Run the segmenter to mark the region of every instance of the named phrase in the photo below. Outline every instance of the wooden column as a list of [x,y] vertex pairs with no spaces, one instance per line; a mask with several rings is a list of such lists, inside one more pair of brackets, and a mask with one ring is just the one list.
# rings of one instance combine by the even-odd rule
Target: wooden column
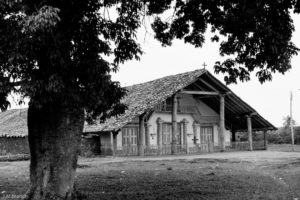
[[172,98],[172,136],[171,149],[171,153],[172,155],[176,154],[176,145],[177,141],[176,137],[177,129],[177,108],[178,104],[177,100],[177,96],[175,93]]
[[112,153],[112,156],[115,156],[115,150],[114,143],[114,139],[113,132],[110,132],[110,145]]
[[146,123],[145,135],[145,139],[146,147],[149,147],[150,145],[150,126],[152,126],[148,123]]
[[249,149],[251,151],[253,150],[253,146],[252,135],[252,126],[251,115],[248,115],[247,118],[248,135]]
[[182,120],[183,130],[183,144],[187,144],[187,126],[188,122],[185,118]]
[[266,151],[268,149],[268,145],[267,136],[268,131],[264,131],[264,147]]
[[162,118],[158,118],[157,121],[157,140],[158,150],[158,154],[161,154],[162,148],[162,128],[163,120],[160,119]]
[[219,125],[220,135],[220,145],[221,151],[225,151],[225,95],[220,95],[220,121]]
[[197,125],[194,121],[193,124],[193,143],[196,144],[197,144],[197,139],[198,141],[197,136]]
[[116,154],[117,146],[117,138],[118,132],[115,134],[113,134],[113,145],[115,146],[113,146],[115,154]]
[[143,113],[141,116],[140,114],[139,121],[139,133],[138,142],[139,140],[138,145],[138,155],[140,156],[144,156],[145,140],[145,121],[144,123],[145,116]]

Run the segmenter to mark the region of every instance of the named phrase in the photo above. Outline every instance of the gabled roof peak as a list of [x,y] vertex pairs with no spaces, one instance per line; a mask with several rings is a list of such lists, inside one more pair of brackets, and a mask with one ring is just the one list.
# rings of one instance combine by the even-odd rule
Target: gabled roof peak
[[171,75],[143,83],[137,84],[131,86],[125,87],[128,91],[126,96],[120,101],[128,106],[128,108],[125,113],[117,117],[108,118],[104,124],[93,125],[85,127],[85,132],[106,131],[118,130],[129,122],[134,118],[140,115],[146,111],[152,108],[159,103],[171,96],[178,91],[182,89],[195,81],[199,77],[203,74],[207,72],[205,69],[199,69],[195,70],[174,75]]

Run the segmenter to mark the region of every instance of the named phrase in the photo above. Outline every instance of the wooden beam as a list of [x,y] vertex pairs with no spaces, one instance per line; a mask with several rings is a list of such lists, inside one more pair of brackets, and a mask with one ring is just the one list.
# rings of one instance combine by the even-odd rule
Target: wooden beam
[[218,92],[204,91],[193,91],[183,90],[179,93],[185,94],[189,94],[202,95],[220,95],[220,93]]
[[211,89],[215,91],[219,91],[217,89],[210,84],[204,80],[200,78],[199,81],[201,82]]
[[197,83],[196,81],[194,84],[198,89],[203,90],[207,90],[203,88],[203,87],[198,84]]

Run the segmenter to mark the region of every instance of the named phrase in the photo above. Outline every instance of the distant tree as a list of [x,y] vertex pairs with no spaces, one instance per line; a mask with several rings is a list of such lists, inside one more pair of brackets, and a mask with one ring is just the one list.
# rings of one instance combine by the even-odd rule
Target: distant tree
[[283,121],[283,124],[284,128],[287,129],[291,127],[291,123],[294,127],[296,124],[296,122],[293,118],[291,121],[291,117],[289,115],[283,118],[284,123]]
[[[204,34],[209,24],[214,34],[213,41],[223,40],[220,45],[220,54],[232,57],[222,62],[216,62],[215,71],[227,73],[224,81],[231,83],[237,80],[249,80],[249,74],[255,71],[260,81],[270,80],[275,72],[284,73],[291,68],[290,59],[298,50],[290,40],[294,29],[290,14],[291,9],[295,12],[299,12],[299,1],[289,0],[142,0],[13,0],[1,0],[0,5],[0,109],[5,110],[9,105],[7,97],[10,92],[14,92],[30,99],[28,114],[29,143],[31,156],[30,173],[30,187],[27,199],[74,199],[74,184],[78,150],[85,118],[90,123],[98,118],[102,121],[111,116],[115,116],[123,112],[126,106],[120,103],[120,99],[125,95],[126,91],[120,87],[119,83],[111,81],[110,72],[117,71],[119,64],[131,59],[138,59],[143,52],[135,37],[145,16],[155,16],[152,26],[156,38],[164,45],[171,45],[173,39],[180,39],[197,47],[201,47],[204,42]],[[116,16],[111,18],[108,13],[110,9],[116,11]],[[112,62],[107,61],[109,56],[114,58]],[[164,17],[171,13],[169,18]]]

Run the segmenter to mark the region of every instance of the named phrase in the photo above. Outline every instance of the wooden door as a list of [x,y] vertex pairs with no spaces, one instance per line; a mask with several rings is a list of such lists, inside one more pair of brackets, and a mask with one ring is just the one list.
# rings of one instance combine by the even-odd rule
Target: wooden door
[[200,137],[200,139],[201,145],[204,151],[211,152],[213,151],[213,127],[211,126],[201,126]]
[[122,154],[128,156],[137,155],[137,144],[139,128],[137,127],[124,127],[126,128],[122,128]]
[[[163,126],[163,131],[162,129],[163,134],[163,138],[162,143],[165,144],[171,144],[172,142],[172,124],[170,123],[164,123]],[[177,123],[177,130],[175,138],[176,136],[176,142],[177,144],[181,144],[181,128],[180,123]]]
[[168,123],[164,123],[162,129],[162,143],[163,145],[167,145],[171,144],[172,140],[171,142],[172,129],[172,125]]

